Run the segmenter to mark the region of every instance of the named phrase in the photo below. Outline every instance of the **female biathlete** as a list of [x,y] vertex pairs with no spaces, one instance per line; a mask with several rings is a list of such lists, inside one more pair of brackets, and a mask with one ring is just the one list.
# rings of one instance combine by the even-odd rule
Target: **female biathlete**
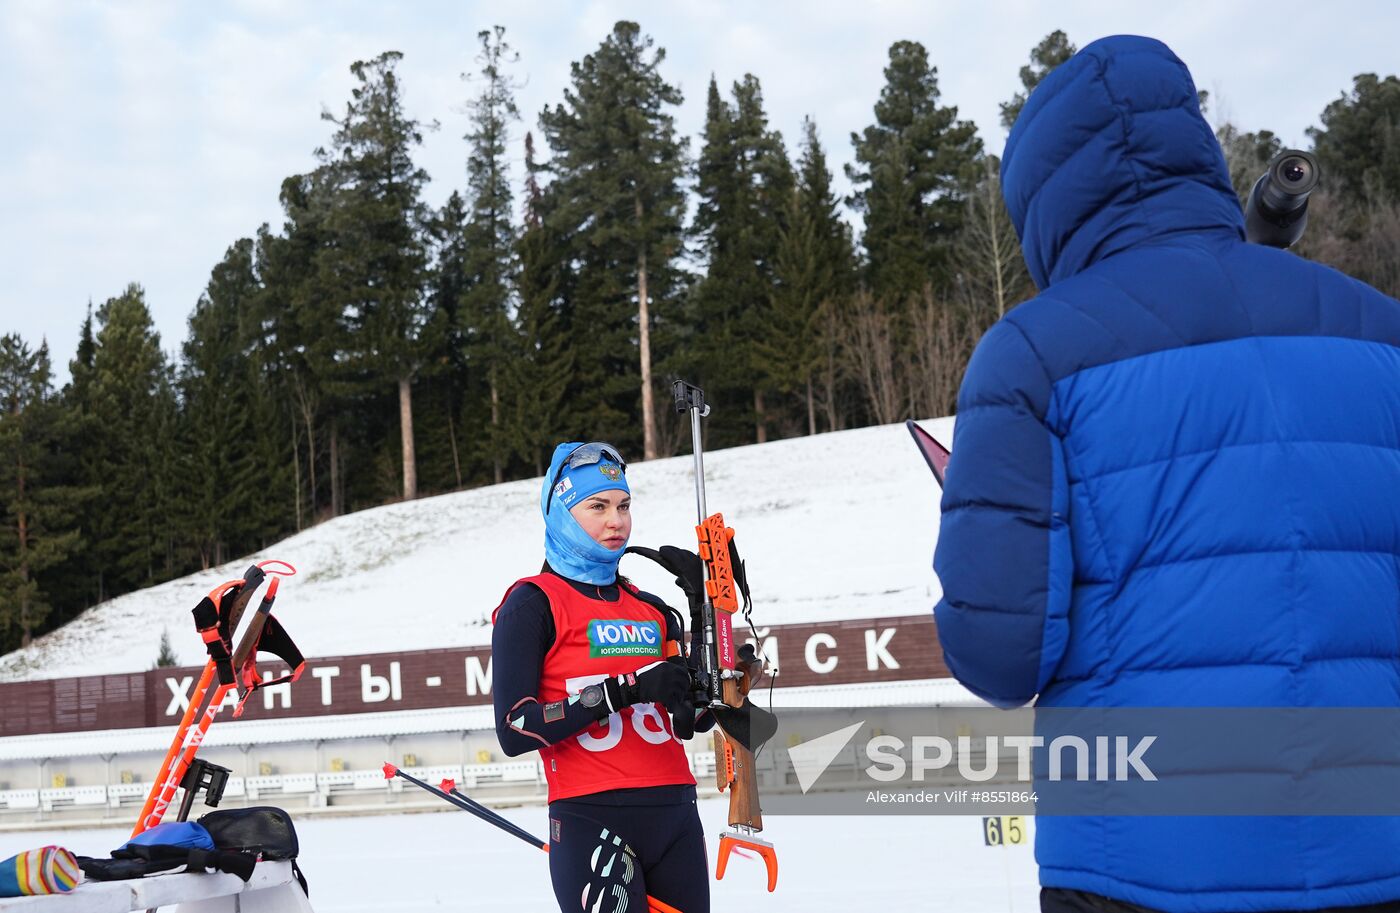
[[618,565],[631,534],[631,498],[623,459],[611,444],[570,442],[557,446],[540,495],[545,524],[545,564],[540,574],[515,582],[493,615],[493,694],[497,733],[504,753],[513,756],[539,750],[549,786],[549,863],[556,900],[565,913],[643,913],[650,897],[685,913],[709,911],[708,868],[704,834],[695,804],[695,783],[676,733],[683,737],[714,724],[708,712],[697,717],[691,698],[691,677],[680,648],[683,625],[676,611],[619,577]]

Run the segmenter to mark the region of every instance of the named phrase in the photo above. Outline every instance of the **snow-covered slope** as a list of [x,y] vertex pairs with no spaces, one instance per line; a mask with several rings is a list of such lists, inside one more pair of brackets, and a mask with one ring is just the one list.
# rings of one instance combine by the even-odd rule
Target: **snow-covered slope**
[[[190,610],[213,585],[240,574],[251,560],[273,557],[293,563],[301,573],[283,583],[277,610],[309,657],[484,644],[490,642],[489,615],[511,582],[539,570],[544,526],[538,512],[539,478],[377,508],[338,518],[285,540],[260,554],[106,602],[21,651],[0,658],[0,681],[140,671],[152,666],[164,628],[182,665],[203,662],[203,644],[193,630]],[[708,505],[735,528],[754,594],[757,624],[916,614],[928,611],[939,593],[930,561],[938,523],[937,488],[903,425],[892,424],[706,453]],[[693,460],[689,455],[629,466],[635,518],[632,545],[693,545],[695,516]],[[628,556],[622,571],[644,588],[670,599],[681,598],[667,574],[643,558]],[[952,441],[952,418],[924,423],[944,443]]]

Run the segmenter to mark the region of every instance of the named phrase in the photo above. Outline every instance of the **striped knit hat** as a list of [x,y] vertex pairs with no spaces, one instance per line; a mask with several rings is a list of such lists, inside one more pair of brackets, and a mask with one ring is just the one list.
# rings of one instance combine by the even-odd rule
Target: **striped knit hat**
[[0,862],[0,897],[66,893],[72,891],[82,878],[79,866],[73,854],[66,849],[54,845],[43,848],[27,851]]

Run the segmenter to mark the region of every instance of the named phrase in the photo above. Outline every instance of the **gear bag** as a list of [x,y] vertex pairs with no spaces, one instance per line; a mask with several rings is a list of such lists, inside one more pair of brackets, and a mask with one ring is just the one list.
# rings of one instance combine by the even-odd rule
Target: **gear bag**
[[215,845],[223,850],[255,854],[266,860],[291,860],[295,877],[309,897],[307,882],[296,861],[299,851],[299,843],[291,817],[285,810],[275,807],[250,807],[217,810],[203,816],[197,820],[209,833]]
[[251,877],[257,858],[251,853],[218,850],[209,832],[199,824],[190,822],[169,822],[146,830],[114,851],[109,859],[77,856],[78,863],[88,878],[100,881],[140,878],[153,874],[179,871],[194,872],[217,871],[234,874],[246,882]]

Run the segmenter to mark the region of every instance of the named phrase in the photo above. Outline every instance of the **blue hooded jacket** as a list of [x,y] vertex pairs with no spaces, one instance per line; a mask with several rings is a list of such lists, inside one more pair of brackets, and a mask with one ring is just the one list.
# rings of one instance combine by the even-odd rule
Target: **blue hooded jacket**
[[[1010,312],[980,341],[961,386],[935,566],[945,593],[934,614],[948,667],[968,688],[999,706],[1018,706],[1039,695],[1038,706],[1400,706],[1400,304],[1355,280],[1286,252],[1244,242],[1242,214],[1218,144],[1199,111],[1196,89],[1184,65],[1158,40],[1121,36],[1096,41],[1049,75],[1030,97],[1008,140],[1002,168],[1004,194],[1040,295]],[[1168,912],[1297,909],[1371,904],[1400,898],[1400,819],[1388,817],[1045,817],[1037,820],[1037,854],[1043,885],[1093,892]]]

